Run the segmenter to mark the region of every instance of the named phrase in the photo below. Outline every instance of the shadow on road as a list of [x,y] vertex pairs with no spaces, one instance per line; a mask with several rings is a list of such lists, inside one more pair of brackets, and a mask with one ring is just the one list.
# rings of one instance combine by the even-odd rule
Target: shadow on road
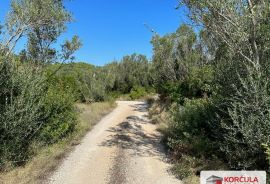
[[134,108],[134,111],[143,112],[147,112],[148,110],[148,105],[147,104],[142,102],[143,103],[139,103],[134,105],[131,105],[129,106]]
[[[139,156],[157,156],[164,152],[164,147],[160,143],[161,136],[157,133],[150,133],[145,130],[146,124],[150,123],[145,114],[141,114],[143,115],[137,116],[133,115],[126,118],[126,120],[120,123],[117,127],[113,127],[107,130],[113,133],[106,141],[102,142],[100,146],[104,146],[108,147],[117,146],[123,149],[133,150],[130,153]],[[141,112],[147,112],[147,105],[143,104],[132,105],[134,111]]]

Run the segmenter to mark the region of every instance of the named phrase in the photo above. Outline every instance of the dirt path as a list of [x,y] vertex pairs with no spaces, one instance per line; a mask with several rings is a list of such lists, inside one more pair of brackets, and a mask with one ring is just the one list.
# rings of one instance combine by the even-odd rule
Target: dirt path
[[147,117],[147,108],[146,104],[142,102],[126,101],[118,101],[118,106],[114,111],[105,117],[86,135],[81,144],[77,146],[73,152],[69,155],[58,169],[49,179],[48,183],[53,184],[176,184],[181,182],[169,174],[168,170],[171,166],[163,160],[165,160],[164,150],[160,142],[160,135],[156,130],[156,126],[150,123]]

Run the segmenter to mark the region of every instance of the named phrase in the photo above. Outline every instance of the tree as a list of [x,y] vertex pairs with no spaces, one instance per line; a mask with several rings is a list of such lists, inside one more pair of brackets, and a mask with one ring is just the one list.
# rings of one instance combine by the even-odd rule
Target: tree
[[265,29],[269,27],[269,20],[270,2],[263,0],[256,1],[250,0],[211,1],[183,0],[182,3],[189,7],[192,20],[206,29],[213,39],[214,45],[218,46],[215,52],[215,80],[216,90],[215,103],[217,110],[218,117],[215,121],[209,123],[214,127],[218,126],[222,136],[216,134],[216,141],[230,166],[239,169],[256,168],[265,168],[266,164],[262,146],[263,143],[269,144],[269,136],[268,132],[270,131],[269,122],[270,103],[269,98],[269,52],[268,43],[269,30]]
[[[70,93],[64,93],[59,86],[50,84],[50,79],[55,73],[55,71],[48,76],[44,66],[51,62],[56,62],[56,50],[50,47],[64,30],[66,22],[70,20],[71,17],[64,7],[61,0],[13,0],[11,3],[11,9],[8,15],[4,28],[3,39],[0,40],[0,125],[0,169],[5,169],[6,164],[18,165],[24,163],[33,153],[31,147],[34,142],[38,142],[40,145],[49,144],[57,141],[67,135],[74,130],[76,123],[76,113],[73,105],[74,101]],[[74,37],[72,41],[67,41],[62,47],[62,62],[72,58],[72,54],[81,46],[78,37]],[[28,49],[21,52],[19,56],[14,54],[13,50],[18,40],[25,36],[28,38]]]
[[154,79],[160,93],[164,93],[172,83],[175,87],[181,81],[185,80],[189,74],[191,66],[199,66],[204,61],[201,49],[199,49],[199,43],[196,35],[192,28],[184,24],[179,27],[175,33],[164,35],[166,36],[160,37],[159,35],[155,35],[152,40],[154,54],[153,57],[153,67],[155,71],[154,74],[155,75]]
[[[67,20],[68,14],[64,11],[59,10],[62,2],[53,0],[38,1],[28,0],[13,0],[11,3],[11,11],[9,12],[6,24],[6,27],[8,35],[5,35],[8,37],[2,46],[2,48],[6,47],[12,50],[19,39],[26,34],[30,34],[30,32],[34,32],[40,27],[42,28],[43,26],[50,25],[54,22],[57,26]],[[59,22],[55,21],[58,16],[59,18]]]
[[[43,63],[48,63],[56,60],[57,52],[54,48],[51,48],[52,44],[56,43],[57,38],[65,31],[66,27],[66,23],[71,21],[72,19],[70,14],[65,8],[62,0],[11,0],[11,9],[7,17],[7,21],[5,25],[6,32],[5,39],[1,43],[0,51],[8,56],[11,53],[19,39],[26,35],[27,39],[28,39],[27,48],[28,46],[27,53],[28,58],[36,62]],[[74,37],[73,42],[77,42],[77,45],[80,45],[78,37]],[[65,52],[62,57],[62,58],[67,56]],[[67,46],[67,42],[65,45]]]
[[135,86],[138,86],[149,87],[151,82],[149,79],[149,64],[147,59],[146,56],[138,54],[133,54],[129,56],[124,56],[120,62],[116,65],[117,70],[115,71],[116,77],[114,86],[114,90],[117,90],[123,93],[129,93],[131,89]]
[[243,61],[244,62],[252,67],[257,71],[259,71],[261,67],[262,62],[261,57],[266,53],[268,49],[263,45],[259,45],[259,38],[264,34],[261,30],[267,24],[269,24],[269,2],[264,0],[255,1],[251,0],[232,0],[228,1],[224,0],[214,2],[210,0],[201,1],[193,0],[185,0],[181,1],[190,8],[190,17],[197,23],[201,25],[211,32],[217,41],[221,41],[226,44],[227,48],[233,53],[235,53],[242,57]]

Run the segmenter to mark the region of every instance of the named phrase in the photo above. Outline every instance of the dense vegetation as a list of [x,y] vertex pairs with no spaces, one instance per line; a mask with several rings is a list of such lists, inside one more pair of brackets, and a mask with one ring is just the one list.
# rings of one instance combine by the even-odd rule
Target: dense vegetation
[[[62,46],[62,50],[58,55],[56,49],[52,47],[58,37],[65,29],[65,24],[70,21],[71,17],[69,13],[63,5],[62,1],[47,0],[43,1],[35,1],[31,0],[19,1],[11,1],[11,8],[6,19],[5,26],[2,27],[0,47],[0,115],[0,169],[4,169],[8,166],[18,165],[28,160],[33,154],[33,149],[30,149],[35,145],[47,145],[55,142],[67,135],[75,129],[76,121],[76,112],[72,102],[74,102],[69,93],[62,93],[60,86],[50,84],[51,76],[47,75],[45,68],[48,65],[56,61],[67,61],[72,59],[72,55],[80,46],[79,38],[75,36],[71,41],[65,42]],[[19,55],[15,55],[13,51],[17,43],[22,37],[27,38],[27,49],[23,50]]]
[[[88,103],[112,100],[122,94],[129,94],[130,99],[136,99],[154,91],[160,94],[161,102],[167,104],[170,112],[165,133],[166,142],[179,167],[175,167],[183,178],[202,169],[217,169],[222,167],[210,168],[205,163],[212,160],[222,161],[226,167],[234,169],[250,169],[269,170],[270,150],[270,106],[269,75],[270,2],[263,0],[253,1],[249,0],[245,1],[233,0],[229,1],[193,0],[183,0],[181,4],[189,8],[189,14],[191,21],[197,25],[193,27],[183,24],[173,33],[162,36],[155,33],[152,40],[153,48],[153,57],[150,63],[144,55],[135,54],[123,57],[122,61],[116,61],[101,67],[83,63],[68,62],[74,60],[73,53],[81,47],[80,39],[76,36],[62,44],[60,51],[54,48],[58,37],[65,31],[67,23],[72,20],[71,14],[66,10],[61,0],[13,0],[5,24],[1,27],[0,56],[0,168],[22,164],[34,154],[32,147],[36,145],[43,146],[57,142],[76,130],[77,118],[77,112],[73,102],[84,102]],[[27,41],[27,47],[18,54],[13,53],[15,45],[23,36]],[[183,163],[188,163],[191,167],[196,164],[194,158],[203,165],[197,170],[188,169]]]
[[[91,102],[109,100],[117,97],[122,94],[127,94],[131,92],[130,97],[134,99],[144,96],[147,92],[151,92],[152,88],[152,81],[150,77],[150,65],[146,57],[142,55],[134,54],[130,56],[125,56],[121,61],[117,62],[116,61],[102,67],[99,67],[84,63],[74,63],[64,64],[55,74],[51,79],[51,84],[59,84],[66,93],[69,92],[73,95],[76,101],[85,102]],[[49,75],[59,68],[59,64],[55,64],[48,67],[48,71]]]
[[[58,37],[66,30],[66,24],[72,20],[71,14],[65,8],[63,1],[55,0],[13,0],[5,23],[1,28],[0,55],[0,169],[6,169],[10,167],[23,164],[33,156],[38,148],[58,142],[72,133],[77,130],[77,111],[75,106],[75,102],[84,102],[88,103],[112,100],[122,94],[129,94],[130,99],[135,99],[144,96],[147,92],[151,90],[152,81],[149,74],[150,66],[146,57],[142,55],[137,55],[125,56],[120,62],[114,62],[102,67],[98,67],[84,63],[73,63],[74,58],[73,53],[82,46],[78,37],[74,36],[71,41],[67,41],[60,46],[60,51],[56,45]],[[27,41],[26,48],[22,50],[19,54],[15,54],[14,49],[21,38],[25,38]]]
[[[166,130],[167,142],[175,157],[182,162],[185,157],[201,159],[213,159],[217,158],[227,163],[227,167],[234,169],[255,169],[268,170],[270,131],[269,113],[270,109],[269,99],[270,95],[269,86],[269,25],[270,5],[268,1],[240,1],[236,0],[228,1],[199,1],[193,0],[187,1],[183,0],[181,3],[189,8],[190,18],[199,28],[200,32],[196,34],[190,26],[183,25],[174,33],[163,36],[155,35],[152,41],[154,49],[153,64],[155,71],[155,82],[159,93],[164,100],[170,100],[172,104],[171,111],[171,118],[168,129]],[[188,175],[188,168],[183,168],[181,176]],[[218,169],[216,168],[204,168],[208,169]],[[195,161],[187,161],[190,163]]]

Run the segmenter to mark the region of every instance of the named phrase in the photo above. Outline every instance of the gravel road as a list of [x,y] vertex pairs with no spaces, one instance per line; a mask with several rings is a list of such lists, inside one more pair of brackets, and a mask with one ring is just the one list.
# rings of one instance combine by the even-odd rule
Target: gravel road
[[147,106],[144,102],[130,101],[117,101],[118,105],[116,109],[101,120],[85,137],[82,141],[67,157],[55,172],[48,180],[47,184],[179,184],[182,182],[169,173],[170,166],[166,161],[164,149],[160,142],[161,135],[156,131],[156,125],[150,124],[148,117]]

